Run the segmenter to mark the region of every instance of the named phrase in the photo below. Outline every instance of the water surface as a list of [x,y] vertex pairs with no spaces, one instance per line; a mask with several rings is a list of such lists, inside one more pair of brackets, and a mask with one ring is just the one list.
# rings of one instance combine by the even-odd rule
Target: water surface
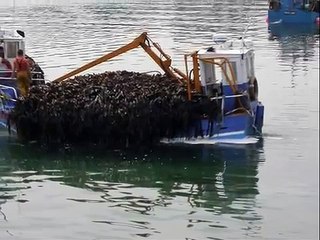
[[[266,22],[267,2],[263,0],[255,1],[222,1],[132,0],[95,1],[91,0],[63,1],[20,1],[0,2],[0,26],[6,28],[14,27],[26,31],[27,51],[43,68],[49,81],[127,43],[145,31],[172,57],[174,66],[183,70],[183,54],[212,44],[212,33],[221,32],[241,37],[246,27],[250,23],[246,36],[253,40],[256,50],[256,73],[259,83],[259,97],[265,106],[264,140],[253,146],[191,146],[158,147],[151,150],[110,151],[84,146],[79,148],[41,149],[36,144],[22,145],[4,131],[0,132],[0,239],[207,239],[318,239],[318,209],[319,107],[319,37],[318,30],[304,26],[275,26],[269,31]],[[109,70],[151,71],[160,70],[141,49],[135,49],[110,62],[99,65],[87,72],[101,72]]]

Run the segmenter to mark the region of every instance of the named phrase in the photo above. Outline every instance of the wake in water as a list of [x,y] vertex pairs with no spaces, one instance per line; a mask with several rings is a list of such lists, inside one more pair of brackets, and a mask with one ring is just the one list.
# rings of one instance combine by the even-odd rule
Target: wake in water
[[246,136],[243,131],[239,132],[236,132],[232,134],[222,134],[218,135],[201,137],[193,138],[183,138],[163,139],[162,138],[161,143],[168,144],[194,144],[192,145],[201,144],[207,145],[222,144],[231,144],[229,145],[237,144],[235,145],[242,144],[240,145],[254,144],[258,142],[259,138],[251,136]]

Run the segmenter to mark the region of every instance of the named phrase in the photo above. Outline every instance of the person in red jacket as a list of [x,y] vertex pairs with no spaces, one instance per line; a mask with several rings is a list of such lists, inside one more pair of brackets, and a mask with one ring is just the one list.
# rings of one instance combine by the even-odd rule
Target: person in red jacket
[[13,64],[13,70],[12,77],[16,76],[17,80],[17,85],[20,92],[21,96],[26,97],[29,91],[31,81],[31,77],[30,66],[28,62],[24,56],[23,50],[19,49],[16,57]]

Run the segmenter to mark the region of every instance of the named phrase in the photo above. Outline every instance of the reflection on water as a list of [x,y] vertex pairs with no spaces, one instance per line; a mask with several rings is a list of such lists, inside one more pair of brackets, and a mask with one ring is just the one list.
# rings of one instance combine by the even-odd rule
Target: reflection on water
[[[264,161],[262,143],[252,146],[226,147],[222,146],[191,146],[161,146],[151,151],[117,151],[107,152],[102,149],[96,148],[83,150],[83,148],[68,148],[48,154],[48,150],[44,151],[35,146],[25,146],[17,144],[14,140],[10,143],[6,137],[1,137],[2,153],[0,160],[0,205],[4,207],[7,201],[15,201],[22,204],[33,201],[31,192],[50,181],[72,187],[78,188],[97,193],[98,198],[68,194],[64,200],[81,204],[90,208],[91,205],[102,204],[129,213],[155,216],[156,212],[164,208],[172,214],[179,214],[179,208],[177,204],[182,206],[189,216],[188,229],[200,223],[213,228],[228,228],[228,224],[223,218],[239,219],[241,226],[244,220],[248,224],[261,220],[261,216],[256,212],[256,197],[259,193],[257,185],[258,179],[257,175],[259,164]],[[90,221],[99,224],[116,224],[105,215],[97,212]],[[157,234],[161,237],[161,232],[155,229],[149,229],[148,234]],[[54,205],[54,199],[46,199]],[[3,214],[3,219],[11,217]],[[64,213],[57,211],[58,216]],[[211,216],[215,216],[213,221]]]
[[[56,151],[49,149],[40,150],[35,146],[24,146],[0,136],[0,239],[78,239],[205,239],[317,239],[317,200],[318,136],[319,130],[318,121],[319,34],[306,28],[273,26],[270,30],[273,36],[269,39],[266,20],[268,5],[266,0],[198,0],[92,0],[50,1],[50,0],[0,1],[0,25],[4,28],[18,27],[26,32],[27,53],[43,67],[49,81],[127,43],[145,31],[172,57],[173,66],[184,71],[183,53],[212,45],[212,34],[218,32],[241,36],[247,24],[252,22],[246,35],[253,40],[256,52],[256,73],[259,83],[259,98],[266,107],[263,146],[232,148],[213,146],[207,149],[200,146],[184,147],[163,147],[146,152],[106,152],[102,149],[84,147],[79,149],[67,148]],[[120,56],[115,60],[92,69],[93,73],[110,70],[147,71],[159,69],[140,48]]]
[[319,54],[317,50],[319,43],[319,27],[314,24],[310,25],[300,24],[274,24],[269,26],[269,40],[278,42],[280,50],[280,63],[291,68],[292,87],[296,86],[295,85],[294,80],[299,74],[299,72],[308,72],[308,68],[310,67],[310,60],[314,58],[314,56]]

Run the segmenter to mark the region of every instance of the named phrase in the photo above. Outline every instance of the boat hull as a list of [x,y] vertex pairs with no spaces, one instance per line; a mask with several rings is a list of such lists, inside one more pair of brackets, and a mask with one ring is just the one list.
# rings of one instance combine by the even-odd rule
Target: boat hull
[[319,13],[315,12],[308,11],[300,9],[294,9],[290,10],[284,9],[280,9],[278,10],[269,10],[268,13],[268,20],[269,24],[290,23],[312,24],[317,24],[317,17],[319,20]]
[[[261,135],[263,125],[264,111],[264,106],[257,100],[251,101],[247,106],[247,111],[243,107],[242,111],[234,111],[237,101],[233,98],[222,97],[225,99],[223,107],[224,111],[221,117],[214,119],[209,119],[206,115],[195,119],[184,131],[172,135],[173,137],[168,140],[163,139],[162,142],[173,143],[180,142],[190,144],[213,144],[217,143],[236,144],[247,144],[256,143]],[[15,106],[15,99],[17,99],[17,94],[14,83],[12,82],[7,85],[0,85],[0,92],[2,96],[0,99],[0,127],[9,128],[11,132],[16,132],[15,125],[10,122],[9,119],[10,113]],[[245,90],[248,88],[248,84],[238,85],[238,89]],[[223,91],[226,93],[231,94],[229,87],[225,87]]]
[[186,144],[254,144],[258,142],[262,135],[262,131],[264,114],[264,107],[261,102],[253,102],[252,105],[254,111],[252,113],[248,112],[232,114],[223,117],[222,121],[216,122],[208,120],[210,119],[205,118],[195,122],[195,124],[184,133],[179,136],[169,139],[162,139],[161,141],[162,143],[171,144],[181,143]]

